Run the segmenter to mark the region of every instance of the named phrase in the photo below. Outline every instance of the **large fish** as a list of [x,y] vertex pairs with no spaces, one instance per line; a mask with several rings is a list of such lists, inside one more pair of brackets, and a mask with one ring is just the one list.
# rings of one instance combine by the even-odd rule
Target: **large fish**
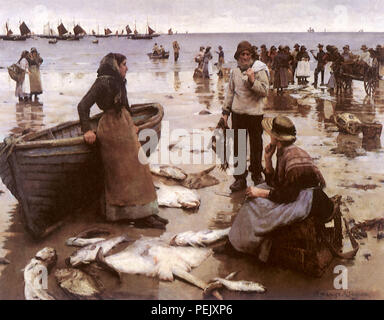
[[171,239],[170,244],[174,246],[185,246],[200,247],[208,245],[214,243],[227,237],[231,228],[227,228],[225,229],[209,230],[197,231],[199,232],[190,231],[184,232],[176,235]]
[[160,238],[147,238],[143,237],[132,244],[119,253],[105,257],[99,252],[97,259],[98,263],[109,269],[113,269],[118,273],[139,274],[151,277],[157,277],[162,280],[174,281],[173,270],[176,269],[184,272],[188,272],[192,269],[200,265],[213,251],[203,248],[181,247],[172,247]]
[[184,180],[187,176],[187,174],[181,169],[177,167],[168,165],[150,164],[150,171],[155,174],[161,176],[168,178],[171,178],[177,180]]
[[49,247],[45,247],[44,249],[40,250],[24,269],[24,279],[25,285],[24,290],[25,300],[54,300],[54,297],[50,295],[47,291],[48,281],[48,272],[51,268],[56,263],[57,259],[57,255],[55,249]]
[[83,264],[88,264],[94,261],[100,248],[105,256],[110,250],[111,250],[117,245],[123,242],[131,241],[131,239],[125,235],[94,243],[86,246],[76,251],[66,260],[68,264],[74,267]]
[[200,206],[200,196],[195,190],[191,190],[187,188],[180,186],[170,186],[160,183],[156,184],[157,191],[158,205],[163,206],[177,208],[186,208],[190,209],[192,208],[196,208]]
[[55,276],[58,284],[66,293],[72,297],[83,299],[97,298],[100,293],[104,290],[104,287],[100,281],[92,276],[78,269],[70,268],[66,268],[62,269],[55,270]]

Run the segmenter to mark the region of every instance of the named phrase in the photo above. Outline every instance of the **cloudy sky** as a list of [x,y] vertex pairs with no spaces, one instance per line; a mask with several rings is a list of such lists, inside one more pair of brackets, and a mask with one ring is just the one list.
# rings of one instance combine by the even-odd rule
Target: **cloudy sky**
[[150,26],[160,32],[166,32],[171,26],[174,31],[183,32],[290,32],[305,32],[310,26],[319,31],[357,31],[361,29],[368,31],[380,32],[384,31],[384,0],[378,0],[231,0],[84,0],[0,0],[1,7],[0,16],[1,33],[4,33],[4,24],[8,20],[12,28],[17,30],[18,22],[24,20],[34,33],[42,33],[44,24],[49,21],[55,28],[60,20],[66,25],[68,30],[73,28],[73,22],[80,23],[86,31],[99,28],[101,32],[106,27],[120,30],[127,24],[133,27],[136,19],[138,32],[143,32],[148,18]]

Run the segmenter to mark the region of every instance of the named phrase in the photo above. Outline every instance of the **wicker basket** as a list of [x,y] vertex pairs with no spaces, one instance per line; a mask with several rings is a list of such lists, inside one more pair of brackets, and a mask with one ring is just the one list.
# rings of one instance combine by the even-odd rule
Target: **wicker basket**
[[300,222],[278,229],[271,234],[272,246],[268,262],[272,264],[306,273],[306,274],[317,277],[321,277],[333,259],[333,255],[326,243],[325,240],[335,248],[341,248],[342,241],[341,213],[338,205],[335,209],[333,219],[333,227],[327,227],[323,224],[316,222],[315,218],[311,216]]

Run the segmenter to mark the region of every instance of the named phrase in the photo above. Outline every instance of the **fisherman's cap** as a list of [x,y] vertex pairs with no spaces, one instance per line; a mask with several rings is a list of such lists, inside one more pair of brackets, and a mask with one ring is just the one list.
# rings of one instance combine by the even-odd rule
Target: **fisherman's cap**
[[278,116],[274,118],[264,118],[262,121],[262,126],[265,131],[270,135],[276,138],[277,140],[287,142],[292,142],[296,141],[296,129],[294,123],[288,117],[282,116]]
[[262,43],[261,48],[266,48],[266,46],[267,45],[263,44]]
[[245,51],[249,51],[252,56],[253,52],[252,45],[247,41],[242,41],[238,44],[236,52],[234,56],[235,59],[237,60],[242,52]]
[[284,47],[281,45],[279,45],[278,48],[279,51],[282,51]]
[[300,46],[297,42],[294,46],[294,48],[300,48]]
[[324,46],[324,45],[319,43],[318,46],[318,48],[323,48]]
[[37,52],[37,49],[34,47],[32,47],[30,51],[33,52]]
[[219,50],[222,50],[223,49],[221,45],[218,46]]
[[361,46],[361,50],[365,50],[369,48],[364,44]]
[[200,48],[200,51],[205,49],[204,45],[203,47],[202,45]]
[[301,50],[306,50],[307,49],[303,44],[300,49]]
[[377,45],[376,47],[376,51],[378,49],[380,49],[383,47],[381,45]]
[[349,50],[350,49],[349,45],[346,45],[342,48],[344,49],[348,49]]

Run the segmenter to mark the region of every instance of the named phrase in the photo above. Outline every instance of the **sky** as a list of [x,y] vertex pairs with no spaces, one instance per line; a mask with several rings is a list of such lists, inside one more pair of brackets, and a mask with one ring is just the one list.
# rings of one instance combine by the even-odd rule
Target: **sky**
[[219,32],[305,32],[311,26],[315,31],[340,32],[358,31],[362,29],[366,32],[384,32],[384,0],[378,0],[282,0],[129,0],[0,0],[1,7],[0,16],[0,33],[4,33],[6,20],[17,34],[19,21],[25,21],[32,31],[37,34],[43,32],[43,27],[48,21],[55,30],[61,20],[68,29],[73,29],[74,23],[79,23],[88,33],[92,28],[96,31],[99,26],[100,34],[106,26],[115,31],[122,30],[128,23],[133,30],[136,20],[137,29],[140,33],[144,33],[148,21],[150,26],[158,32],[166,32],[170,28],[180,33]]

